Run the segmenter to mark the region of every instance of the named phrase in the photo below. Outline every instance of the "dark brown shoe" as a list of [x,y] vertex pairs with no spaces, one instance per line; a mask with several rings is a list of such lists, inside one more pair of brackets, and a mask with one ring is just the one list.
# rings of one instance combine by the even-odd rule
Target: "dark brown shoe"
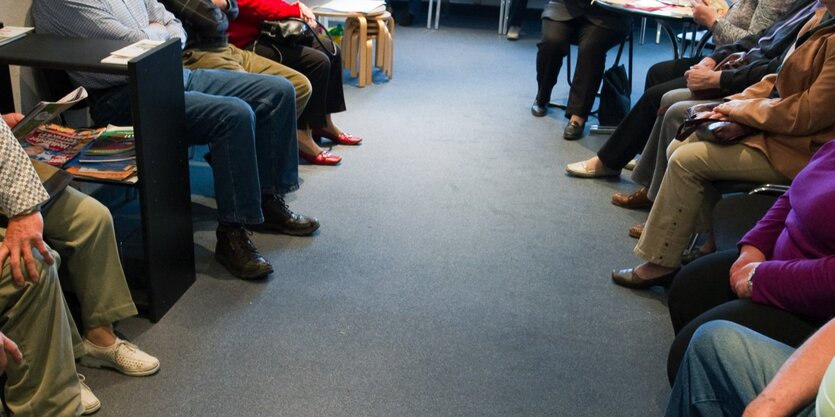
[[618,285],[629,288],[636,289],[645,289],[654,286],[659,286],[668,287],[680,269],[677,269],[667,274],[651,279],[642,279],[636,274],[634,268],[625,268],[627,269],[613,270],[612,273],[612,280]]
[[217,241],[215,252],[215,259],[234,275],[239,278],[248,280],[261,278],[273,272],[273,267],[257,250],[249,237],[249,232],[242,226],[234,226],[220,225],[216,231]]
[[645,223],[641,223],[633,226],[629,228],[628,232],[630,237],[638,239],[640,238],[643,232],[645,225]]
[[248,226],[253,230],[260,231],[275,232],[297,236],[304,236],[309,235],[316,231],[320,226],[318,219],[312,217],[308,217],[292,212],[284,201],[283,197],[276,195],[271,196],[262,196],[262,209],[265,219],[262,224]]
[[629,209],[635,209],[648,208],[652,206],[653,202],[648,197],[646,187],[642,187],[631,194],[619,193],[612,194],[612,204],[621,207]]

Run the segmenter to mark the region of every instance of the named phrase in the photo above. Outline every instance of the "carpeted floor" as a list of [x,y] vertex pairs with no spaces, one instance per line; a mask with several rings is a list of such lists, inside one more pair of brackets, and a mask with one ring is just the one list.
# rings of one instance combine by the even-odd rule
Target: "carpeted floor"
[[[213,199],[194,195],[197,282],[158,324],[139,318],[122,321],[119,330],[162,361],[162,372],[149,378],[128,378],[112,372],[80,368],[104,405],[98,416],[523,416],[654,416],[662,413],[669,390],[665,374],[666,352],[672,337],[663,291],[628,291],[609,282],[610,269],[637,264],[626,228],[644,219],[647,213],[623,210],[608,203],[612,192],[633,189],[625,173],[620,180],[583,180],[564,176],[564,164],[591,156],[606,138],[594,135],[573,143],[562,140],[563,112],[552,109],[546,118],[533,118],[528,111],[536,88],[534,66],[538,21],[526,22],[526,36],[513,43],[496,34],[497,8],[472,14],[453,5],[435,32],[418,26],[396,28],[394,80],[386,81],[376,73],[377,84],[359,89],[353,80],[345,80],[349,111],[335,116],[341,127],[366,139],[361,147],[334,147],[345,160],[340,167],[301,166],[302,189],[288,197],[293,210],[319,217],[323,226],[317,236],[306,238],[256,234],[252,238],[278,270],[265,282],[243,282],[232,277],[211,258],[214,245]],[[647,65],[670,57],[669,46],[650,43],[636,48],[635,91],[641,92]],[[553,98],[564,100],[568,90],[563,76]],[[207,183],[199,163],[195,163],[195,187]]]

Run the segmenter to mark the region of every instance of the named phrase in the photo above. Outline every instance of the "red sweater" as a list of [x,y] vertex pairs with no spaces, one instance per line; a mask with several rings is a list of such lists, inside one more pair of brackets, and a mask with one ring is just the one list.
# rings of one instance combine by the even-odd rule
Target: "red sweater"
[[292,17],[300,17],[301,13],[298,3],[290,4],[282,0],[238,0],[239,13],[237,18],[231,22],[228,31],[229,42],[241,48],[246,47],[257,39],[260,33],[260,23],[266,20],[277,20]]

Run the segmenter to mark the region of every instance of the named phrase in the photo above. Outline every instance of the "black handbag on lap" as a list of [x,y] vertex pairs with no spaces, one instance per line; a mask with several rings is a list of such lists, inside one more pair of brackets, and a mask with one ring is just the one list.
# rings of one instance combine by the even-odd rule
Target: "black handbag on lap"
[[337,51],[337,47],[327,30],[321,30],[328,38],[333,46],[331,51],[316,34],[316,30],[310,27],[308,23],[299,18],[288,18],[276,21],[264,21],[261,25],[261,35],[257,41],[253,44],[252,48],[253,52],[259,42],[265,42],[276,51],[281,58],[281,54],[276,45],[282,45],[286,46],[299,45],[305,46],[312,45],[314,41],[318,42],[324,52],[330,56],[335,58]]
[[264,21],[261,25],[261,35],[271,38],[273,42],[281,44],[307,44],[311,37],[315,37],[314,32],[304,20],[297,18],[288,18],[283,20],[273,21]]

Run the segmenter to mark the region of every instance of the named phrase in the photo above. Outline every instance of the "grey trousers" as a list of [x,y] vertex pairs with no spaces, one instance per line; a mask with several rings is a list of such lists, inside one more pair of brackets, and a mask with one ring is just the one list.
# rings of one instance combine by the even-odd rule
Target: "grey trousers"
[[641,158],[630,176],[632,180],[648,189],[648,197],[654,201],[668,163],[668,157],[667,148],[674,139],[677,129],[685,119],[687,110],[694,105],[708,101],[689,100],[692,96],[689,89],[675,89],[663,95],[661,102],[661,108],[667,108],[665,114],[657,118],[647,142],[641,154]]
[[788,184],[791,180],[775,170],[761,151],[741,144],[725,145],[699,141],[692,136],[681,142],[675,140],[671,146],[672,152],[669,163],[640,239],[634,250],[636,255],[652,263],[672,268],[680,266],[682,253],[688,244],[691,235],[696,232],[712,231],[711,211],[721,195],[714,185],[714,181],[743,181]]
[[[27,280],[20,288],[13,282],[8,261],[4,265],[0,279],[0,331],[18,344],[24,358],[20,365],[9,358],[5,372],[7,379],[4,389],[6,404],[15,417],[32,417],[53,416],[62,417],[81,415],[80,386],[75,367],[75,358],[85,353],[80,338],[64,301],[57,273],[60,256],[53,252],[56,262],[52,267],[38,261],[39,279],[37,283]],[[5,229],[0,229],[0,234],[5,234]]]

